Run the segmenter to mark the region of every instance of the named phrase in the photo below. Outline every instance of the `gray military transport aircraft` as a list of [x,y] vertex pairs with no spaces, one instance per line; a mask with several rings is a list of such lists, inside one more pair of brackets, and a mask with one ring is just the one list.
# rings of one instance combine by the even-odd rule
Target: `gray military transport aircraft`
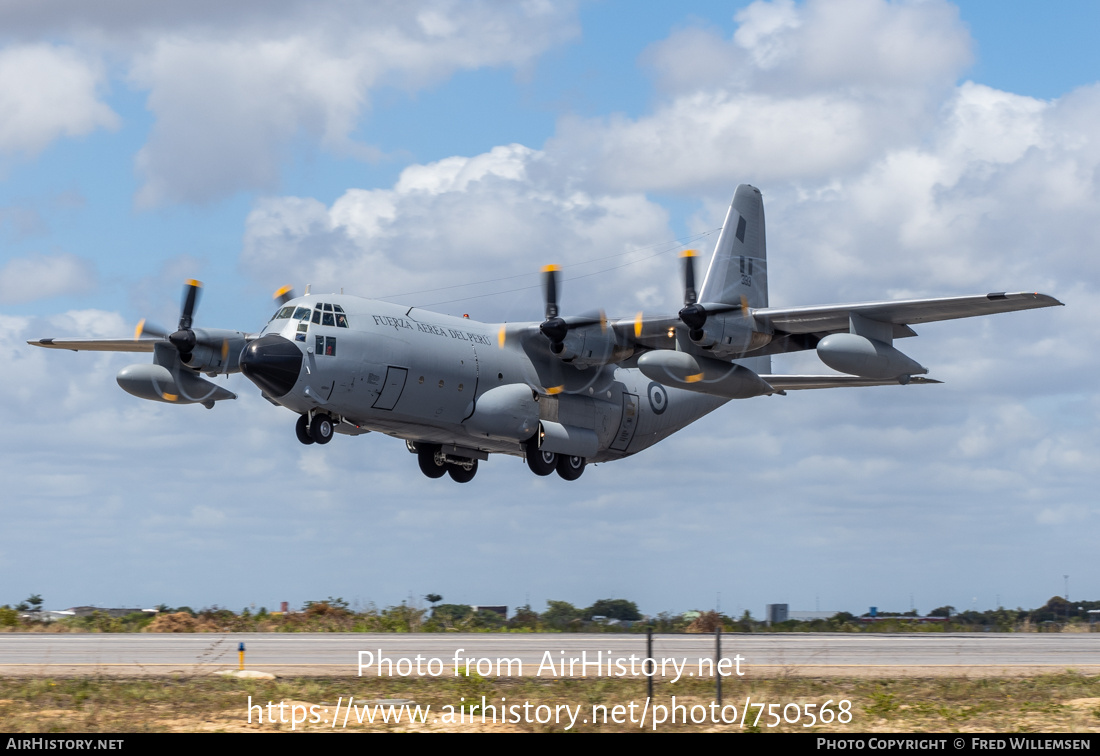
[[[737,188],[700,290],[696,291],[693,252],[683,252],[684,306],[676,315],[608,320],[602,313],[561,317],[558,308],[558,268],[544,268],[545,318],[542,323],[490,324],[343,294],[292,294],[288,287],[276,293],[280,307],[259,334],[191,327],[201,283],[187,281],[178,328],[173,333],[142,323],[132,339],[39,339],[29,344],[57,349],[153,352],[153,363],[124,367],[116,378],[122,389],[141,398],[177,404],[201,404],[209,408],[236,395],[200,377],[243,372],[270,402],[297,413],[296,434],[303,444],[326,444],[337,434],[354,436],[374,431],[404,439],[426,476],[468,482],[491,452],[523,457],[533,473],[577,480],[588,463],[620,459],[649,447],[731,400],[778,394],[789,390],[927,383],[926,369],[893,346],[894,339],[915,336],[912,324],[1060,305],[1056,299],[1039,293],[996,293],[960,297],[785,308],[769,307],[763,205],[760,190],[745,184]],[[812,349],[828,367],[846,375],[772,375],[770,355]]]

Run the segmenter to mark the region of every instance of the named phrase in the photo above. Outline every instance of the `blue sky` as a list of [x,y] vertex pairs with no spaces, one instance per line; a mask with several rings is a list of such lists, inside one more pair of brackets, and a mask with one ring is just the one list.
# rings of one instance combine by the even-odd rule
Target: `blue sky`
[[[342,3],[198,3],[183,9],[118,0],[93,7],[59,0],[0,11],[0,102],[11,116],[0,135],[0,346],[12,366],[1,411],[7,538],[0,546],[0,603],[40,592],[48,603],[272,605],[333,596],[386,605],[434,591],[455,602],[516,604],[626,596],[649,612],[710,607],[720,591],[726,612],[783,601],[798,609],[918,608],[1041,604],[1070,578],[1071,596],[1100,597],[1094,568],[1096,460],[1095,237],[1100,156],[1093,131],[1100,105],[1095,3],[1057,3],[1038,15],[1025,3],[758,2],[677,4],[433,2],[351,10]],[[206,282],[197,324],[256,331],[271,313],[270,292],[285,282],[421,304],[471,297],[439,308],[487,320],[540,318],[530,290],[543,263],[561,262],[569,275],[607,271],[564,284],[564,310],[674,311],[679,298],[675,252],[687,238],[707,251],[736,184],[748,181],[765,191],[773,305],[1037,289],[1061,298],[1067,308],[920,327],[906,348],[944,386],[816,392],[733,403],[637,458],[591,468],[577,484],[533,478],[519,460],[493,458],[467,487],[423,479],[401,444],[389,438],[339,438],[323,450],[294,441],[292,414],[268,405],[241,376],[229,383],[241,398],[213,409],[155,406],[122,393],[113,376],[135,356],[41,352],[24,343],[39,336],[127,334],[141,317],[173,324],[184,278]],[[775,362],[777,370],[820,372],[813,355]]]

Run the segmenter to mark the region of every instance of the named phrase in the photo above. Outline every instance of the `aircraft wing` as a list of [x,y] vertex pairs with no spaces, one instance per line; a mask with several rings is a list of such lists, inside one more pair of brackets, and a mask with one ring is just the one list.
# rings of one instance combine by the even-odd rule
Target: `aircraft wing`
[[155,338],[143,339],[126,338],[116,339],[79,338],[44,338],[27,341],[28,344],[45,348],[64,349],[76,351],[154,352],[154,344],[163,341]]
[[762,308],[753,311],[753,316],[758,322],[779,332],[794,334],[825,333],[837,331],[847,331],[849,327],[849,315],[853,312],[872,320],[889,323],[903,327],[903,334],[896,327],[894,336],[914,335],[910,329],[904,327],[916,323],[922,323],[1063,305],[1060,301],[1047,295],[1036,293],[991,293],[984,295],[914,300],[887,301],[840,305],[832,305],[784,308]]

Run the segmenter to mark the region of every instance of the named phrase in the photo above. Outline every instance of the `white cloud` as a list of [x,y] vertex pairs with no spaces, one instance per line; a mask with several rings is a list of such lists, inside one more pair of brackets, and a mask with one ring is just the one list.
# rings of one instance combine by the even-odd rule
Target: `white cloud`
[[0,125],[0,152],[34,157],[58,138],[84,135],[97,129],[115,129],[119,123],[118,117],[100,98],[104,75],[101,64],[93,57],[87,56],[70,47],[46,44],[11,45],[0,50]]
[[732,39],[723,39],[714,31],[695,28],[678,31],[651,48],[645,56],[665,96],[653,113],[636,118],[566,119],[549,149],[567,166],[586,165],[586,180],[603,188],[692,193],[728,185],[733,174],[763,186],[775,181],[820,180],[859,168],[893,146],[913,142],[936,120],[941,101],[971,58],[971,41],[954,7],[942,2],[892,4],[877,0],[812,1],[802,5],[780,0],[754,3],[736,16],[739,26]]
[[96,287],[96,274],[94,265],[86,260],[67,253],[58,253],[50,255],[41,254],[11,259],[0,269],[0,304],[14,304],[52,297],[84,293]]
[[326,149],[345,158],[378,159],[379,151],[355,138],[373,88],[389,84],[414,90],[442,80],[458,70],[497,66],[521,66],[574,33],[571,4],[475,2],[457,4],[445,0],[414,5],[298,5],[293,11],[300,25],[251,20],[240,25],[158,34],[135,60],[130,76],[136,87],[149,90],[149,107],[157,118],[149,140],[138,156],[137,167],[145,182],[137,199],[146,206],[167,201],[202,201],[242,190],[275,188],[290,142],[304,134]]
[[[502,296],[442,307],[447,310],[474,308],[487,319],[535,320],[542,317],[537,272],[547,261],[568,265],[624,254],[624,258],[602,262],[603,269],[647,256],[630,252],[670,237],[665,210],[639,195],[596,195],[560,188],[543,166],[544,154],[521,145],[508,145],[474,157],[453,157],[430,164],[409,166],[390,190],[349,190],[330,207],[309,198],[273,198],[261,201],[249,216],[242,264],[255,275],[314,284],[314,290],[346,288],[349,293],[374,296],[424,292],[401,300],[424,305],[479,293],[506,292]],[[600,263],[566,269],[562,306],[576,312],[601,306],[632,312],[640,303],[633,293],[652,281],[666,281],[676,262],[670,256],[573,282],[569,279],[601,269]],[[485,286],[453,290],[423,291],[487,280]],[[532,286],[536,291],[515,291]]]

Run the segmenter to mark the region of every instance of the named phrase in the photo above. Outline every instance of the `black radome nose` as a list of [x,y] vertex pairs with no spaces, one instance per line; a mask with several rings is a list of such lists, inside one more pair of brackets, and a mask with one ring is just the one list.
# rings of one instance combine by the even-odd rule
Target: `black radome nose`
[[273,399],[286,395],[296,383],[301,370],[303,354],[296,344],[278,335],[270,334],[249,343],[241,354],[239,363],[243,373]]

